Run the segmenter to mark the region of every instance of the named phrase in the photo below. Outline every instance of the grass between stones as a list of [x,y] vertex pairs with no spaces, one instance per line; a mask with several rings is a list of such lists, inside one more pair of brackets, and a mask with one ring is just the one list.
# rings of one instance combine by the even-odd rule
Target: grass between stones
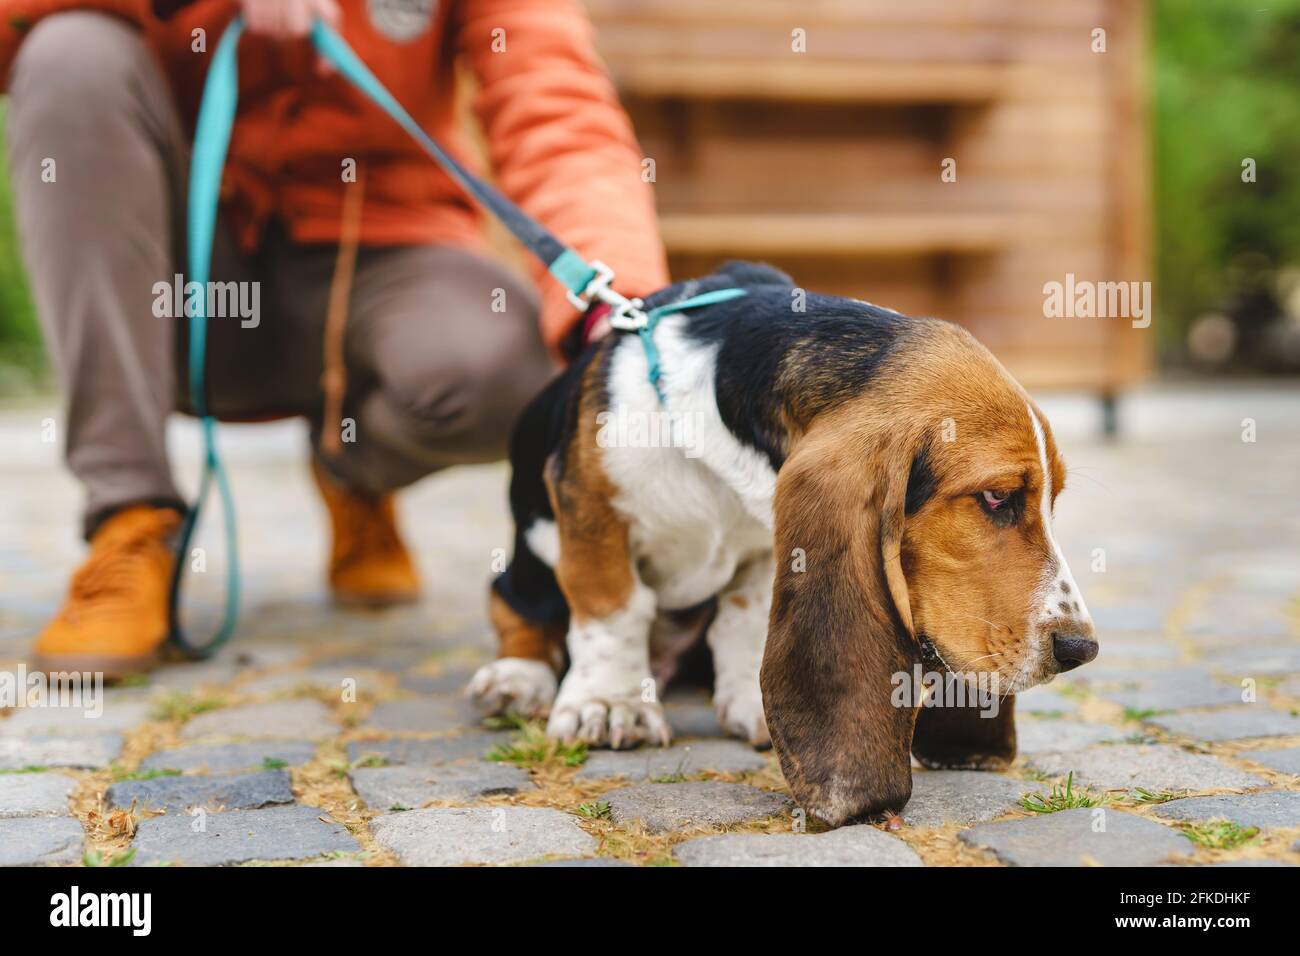
[[162,696],[155,702],[151,715],[155,720],[182,723],[202,713],[218,709],[226,705],[226,700],[223,696],[180,692],[173,692]]
[[499,728],[514,727],[517,732],[511,742],[495,746],[484,756],[487,760],[511,763],[524,769],[528,769],[558,762],[567,767],[578,767],[586,762],[588,755],[588,745],[582,742],[568,743],[546,737],[544,725],[539,721],[527,721],[507,716],[499,720],[487,722],[489,726]]
[[1074,789],[1072,770],[1067,776],[1064,787],[1058,784],[1053,785],[1047,795],[1039,792],[1021,797],[1020,806],[1031,813],[1044,814],[1077,808],[1088,808],[1100,806],[1109,800],[1108,794],[1094,794],[1087,788]]
[[1196,844],[1210,849],[1229,850],[1244,845],[1259,835],[1259,827],[1244,827],[1227,820],[1217,819],[1184,825],[1179,827],[1186,836]]
[[140,820],[156,814],[134,808],[113,809],[106,806],[104,797],[108,788],[114,783],[129,779],[146,779],[152,772],[140,771],[139,766],[144,757],[156,750],[177,744],[181,720],[150,720],[126,733],[122,752],[117,760],[106,768],[93,771],[70,771],[79,780],[70,798],[71,813],[80,820],[87,835],[83,866],[116,866],[128,864],[133,853],[130,844]]
[[592,819],[606,819],[610,817],[611,813],[611,806],[608,801],[600,801],[588,802],[577,805],[576,811],[579,815]]
[[1142,787],[1137,787],[1129,794],[1129,799],[1138,804],[1159,804],[1182,797],[1186,792],[1174,792],[1167,790],[1155,792]]

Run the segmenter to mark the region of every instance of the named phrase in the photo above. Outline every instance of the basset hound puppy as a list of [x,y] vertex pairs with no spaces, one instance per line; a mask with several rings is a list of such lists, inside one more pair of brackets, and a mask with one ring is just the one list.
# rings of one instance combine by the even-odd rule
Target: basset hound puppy
[[[905,806],[911,791],[911,754],[929,767],[998,768],[1015,757],[1013,695],[1094,658],[1098,648],[1086,605],[1051,531],[1051,516],[1066,476],[1050,427],[1034,403],[989,352],[955,324],[901,314],[860,301],[806,293],[771,267],[733,262],[711,277],[670,287],[646,303],[648,308],[727,286],[744,288],[745,297],[664,318],[653,335],[661,366],[662,402],[648,375],[649,355],[636,334],[616,334],[597,342],[533,401],[513,433],[510,499],[516,526],[513,560],[492,585],[489,614],[500,639],[500,657],[475,673],[467,692],[489,713],[549,714],[548,734],[613,748],[670,741],[659,695],[674,660],[704,625],[715,668],[714,701],[720,726],[755,745],[774,744],[788,785],[803,809],[831,825]],[[1001,706],[922,706],[893,692],[919,665],[965,680],[991,679]]]

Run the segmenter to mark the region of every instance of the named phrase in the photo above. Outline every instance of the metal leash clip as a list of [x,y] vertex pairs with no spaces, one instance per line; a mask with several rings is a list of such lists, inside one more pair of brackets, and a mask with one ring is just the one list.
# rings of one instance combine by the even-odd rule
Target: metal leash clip
[[636,331],[647,326],[648,316],[642,308],[644,302],[639,298],[629,299],[613,289],[610,284],[614,277],[614,271],[599,260],[592,260],[589,264],[597,273],[580,293],[566,292],[569,301],[581,312],[585,312],[594,300],[610,305],[611,311],[607,319],[613,328],[629,331]]

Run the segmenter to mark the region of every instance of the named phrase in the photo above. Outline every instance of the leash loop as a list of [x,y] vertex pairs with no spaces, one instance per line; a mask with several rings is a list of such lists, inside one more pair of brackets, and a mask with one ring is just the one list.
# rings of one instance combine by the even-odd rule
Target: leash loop
[[[182,522],[169,592],[169,641],[185,656],[194,660],[212,656],[229,638],[235,629],[240,597],[236,515],[232,490],[218,450],[215,418],[209,413],[207,401],[206,362],[208,289],[221,179],[238,101],[237,48],[243,25],[237,17],[219,41],[205,81],[192,153],[187,216],[188,279],[198,291],[191,301],[188,345],[189,393],[192,411],[200,419],[203,450],[203,462],[197,494]],[[193,538],[203,508],[214,486],[223,510],[227,570],[223,616],[215,633],[203,645],[192,642],[181,625],[179,609],[182,584]]]

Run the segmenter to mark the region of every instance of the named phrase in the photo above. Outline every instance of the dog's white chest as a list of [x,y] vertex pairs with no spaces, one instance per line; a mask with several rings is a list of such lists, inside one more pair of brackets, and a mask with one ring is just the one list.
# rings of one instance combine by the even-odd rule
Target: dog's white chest
[[722,423],[714,396],[714,350],[695,346],[681,336],[676,323],[669,319],[660,326],[656,336],[663,357],[665,404],[660,404],[647,378],[647,362],[638,341],[630,338],[614,354],[610,382],[610,408],[614,410],[603,458],[607,473],[619,490],[613,502],[629,522],[632,553],[642,579],[656,594],[660,608],[671,609],[690,607],[715,595],[729,582],[742,562],[771,548],[771,500],[776,476],[762,455],[741,445]]
[[749,514],[736,494],[700,463],[678,456],[675,461],[658,461],[652,466],[642,458],[637,473],[664,479],[647,481],[617,498],[618,505],[629,521],[632,552],[642,581],[655,592],[660,608],[679,609],[693,606],[717,594],[731,580],[740,564],[771,546],[771,531]]

